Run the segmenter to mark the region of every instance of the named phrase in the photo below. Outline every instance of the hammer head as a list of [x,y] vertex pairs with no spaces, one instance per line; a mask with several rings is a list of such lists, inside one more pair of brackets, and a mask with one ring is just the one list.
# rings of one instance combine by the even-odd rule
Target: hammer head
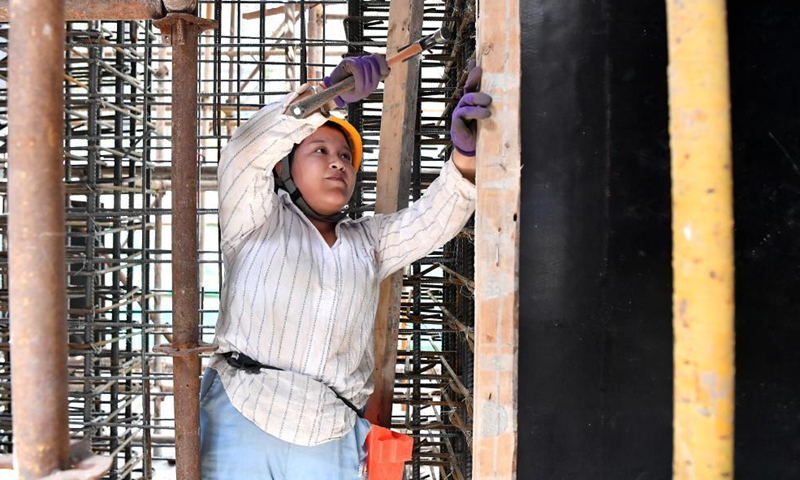
[[434,41],[439,44],[443,44],[453,40],[453,36],[451,31],[447,27],[442,27],[432,34],[433,38],[434,36]]
[[452,40],[452,33],[446,27],[442,27],[433,33],[423,38],[418,42],[420,45],[423,51],[428,49],[437,44],[443,44],[448,42]]

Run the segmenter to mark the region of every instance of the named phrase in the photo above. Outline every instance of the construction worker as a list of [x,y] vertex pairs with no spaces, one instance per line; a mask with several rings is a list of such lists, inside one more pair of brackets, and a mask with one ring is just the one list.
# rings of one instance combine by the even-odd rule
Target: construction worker
[[[461,230],[474,211],[476,194],[474,183],[476,120],[489,117],[490,96],[477,91],[481,71],[472,70],[463,96],[453,114],[452,136],[456,152],[421,198],[407,208],[394,214],[367,216],[354,221],[344,215],[363,156],[362,140],[355,128],[346,121],[316,113],[303,120],[284,114],[289,104],[308,91],[307,85],[262,109],[237,130],[222,153],[219,168],[220,226],[225,278],[216,335],[219,347],[203,377],[201,388],[201,450],[203,479],[335,480],[365,478],[365,440],[371,426],[361,415],[373,387],[374,346],[373,333],[380,281],[444,244]],[[389,72],[384,56],[372,55],[344,59],[324,82],[329,85],[352,75],[356,81],[356,88],[336,99],[339,107],[366,98]]]

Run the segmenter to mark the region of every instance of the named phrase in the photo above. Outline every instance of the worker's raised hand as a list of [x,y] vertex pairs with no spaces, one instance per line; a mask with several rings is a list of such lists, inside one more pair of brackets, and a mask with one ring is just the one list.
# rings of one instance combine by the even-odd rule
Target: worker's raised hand
[[475,156],[477,135],[477,120],[488,118],[491,114],[489,107],[493,100],[488,94],[479,92],[482,74],[482,67],[473,67],[470,71],[464,86],[464,93],[453,112],[450,134],[453,145],[458,152],[469,157]]
[[340,108],[350,103],[356,102],[365,98],[376,89],[380,80],[388,74],[390,70],[384,55],[373,54],[364,56],[350,57],[344,58],[324,81],[325,86],[329,87],[352,75],[355,79],[355,88],[342,94],[335,98],[336,105]]

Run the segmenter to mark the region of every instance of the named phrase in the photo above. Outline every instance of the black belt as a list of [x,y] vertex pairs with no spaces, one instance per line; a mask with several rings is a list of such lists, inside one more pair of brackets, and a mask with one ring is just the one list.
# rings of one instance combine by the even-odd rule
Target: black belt
[[[220,354],[225,358],[227,363],[234,368],[239,369],[251,374],[258,373],[263,369],[282,371],[286,371],[283,369],[261,363],[239,352],[227,352]],[[329,386],[328,386],[335,395],[340,400],[348,407],[355,412],[358,416],[363,418],[362,412],[351,402],[339,394],[336,390]]]

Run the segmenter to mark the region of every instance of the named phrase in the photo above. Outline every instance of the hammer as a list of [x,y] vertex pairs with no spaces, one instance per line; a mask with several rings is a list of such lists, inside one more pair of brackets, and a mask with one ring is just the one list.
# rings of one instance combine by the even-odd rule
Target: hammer
[[[328,88],[304,98],[290,105],[287,111],[296,118],[301,119],[320,109],[329,110],[336,107],[332,100],[343,93],[355,88],[355,78],[350,76]],[[442,44],[452,39],[451,33],[447,28],[443,27],[433,33],[400,49],[398,53],[387,59],[387,64],[391,67],[398,64],[423,52],[438,44]]]

